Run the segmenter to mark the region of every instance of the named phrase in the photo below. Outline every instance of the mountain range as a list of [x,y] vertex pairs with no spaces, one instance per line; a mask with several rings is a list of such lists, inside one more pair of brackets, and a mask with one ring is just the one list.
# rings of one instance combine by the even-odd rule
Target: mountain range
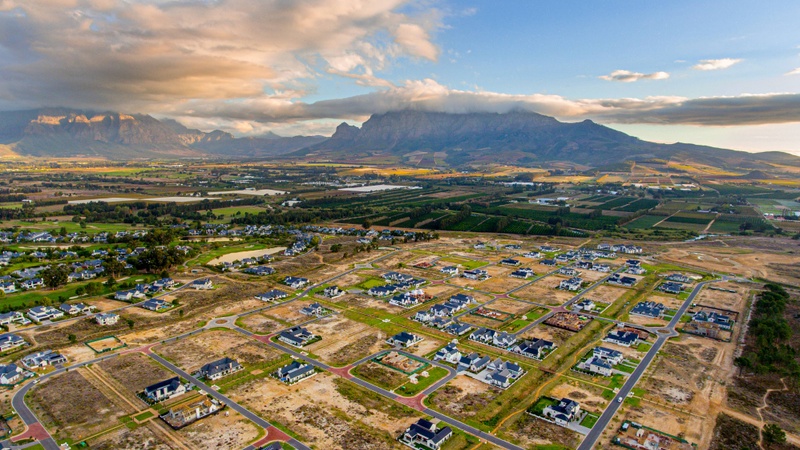
[[159,120],[148,115],[107,112],[100,113],[60,108],[46,108],[26,111],[0,112],[0,155],[47,157],[103,157],[113,159],[159,158],[306,158],[353,162],[377,162],[402,163],[420,166],[456,166],[472,163],[503,163],[529,165],[555,161],[566,161],[594,167],[600,167],[632,160],[665,159],[710,164],[719,167],[731,166],[764,169],[775,163],[800,166],[800,157],[781,152],[751,153],[682,143],[664,144],[645,141],[588,120],[576,123],[560,122],[554,118],[530,112],[452,114],[406,110],[373,115],[359,128],[342,122],[331,137],[315,136],[282,137],[271,133],[257,137],[237,138],[229,133],[217,130],[208,132],[188,128],[171,119]]

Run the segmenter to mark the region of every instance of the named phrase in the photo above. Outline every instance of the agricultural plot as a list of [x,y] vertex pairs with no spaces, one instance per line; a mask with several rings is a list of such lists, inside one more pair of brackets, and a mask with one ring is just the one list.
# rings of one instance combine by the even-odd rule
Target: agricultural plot
[[665,219],[666,216],[652,215],[645,215],[628,222],[625,226],[625,228],[632,229],[647,229],[652,227],[658,223]]

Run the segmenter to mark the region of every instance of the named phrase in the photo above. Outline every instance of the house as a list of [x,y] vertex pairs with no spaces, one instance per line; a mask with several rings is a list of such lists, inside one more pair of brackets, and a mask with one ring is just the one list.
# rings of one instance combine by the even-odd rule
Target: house
[[142,308],[157,312],[163,310],[169,309],[171,306],[171,304],[163,300],[154,298],[146,301],[141,304]]
[[572,421],[576,419],[580,412],[580,406],[578,402],[563,397],[557,405],[549,405],[543,409],[543,415],[554,420],[556,424],[563,426],[568,426]]
[[705,323],[714,324],[718,325],[721,329],[728,330],[732,328],[734,322],[729,316],[712,311],[712,312],[699,311],[694,313],[692,317],[692,321],[697,322]]
[[502,265],[515,266],[515,267],[520,265],[520,261],[514,259],[508,258],[500,261],[501,266]]
[[603,339],[603,341],[626,347],[637,346],[640,341],[639,335],[631,331],[613,330]]
[[620,352],[616,350],[610,349],[606,347],[602,347],[598,346],[593,349],[593,357],[601,359],[608,362],[613,365],[619,364],[624,359],[624,355]]
[[314,368],[311,364],[297,361],[293,361],[293,362],[280,368],[275,372],[275,376],[283,382],[289,384],[295,383],[316,373]]
[[280,333],[278,337],[279,340],[295,347],[301,347],[316,337],[306,329],[298,325]]
[[559,284],[559,289],[571,291],[577,291],[581,289],[582,284],[583,280],[578,277],[574,277],[567,280],[562,280]]
[[392,281],[401,282],[409,282],[415,278],[410,275],[392,271],[384,274],[381,276],[388,282]]
[[12,323],[16,323],[20,325],[26,325],[30,323],[21,312],[17,311],[10,311],[12,312],[4,313],[0,314],[0,325],[7,326]]
[[598,374],[604,376],[611,376],[613,369],[611,364],[597,357],[592,357],[585,363],[584,367],[591,373]]
[[27,316],[33,321],[37,323],[47,320],[53,320],[58,319],[64,317],[64,313],[52,307],[48,306],[38,306],[33,308],[32,308],[27,312]]
[[510,386],[511,382],[511,378],[503,373],[495,371],[489,374],[486,379],[490,385],[492,385],[504,389]]
[[635,275],[643,275],[647,273],[647,270],[640,266],[629,266],[631,267],[627,267],[626,272]]
[[423,340],[423,338],[414,334],[403,331],[389,338],[387,341],[389,345],[402,347],[407,348],[412,346]]
[[683,284],[676,282],[671,281],[667,281],[659,285],[658,290],[670,294],[678,294],[682,292],[684,288]]
[[445,332],[453,335],[460,336],[465,334],[470,331],[472,327],[469,325],[457,322],[454,322],[444,328]]
[[325,297],[332,298],[336,298],[341,296],[345,294],[345,292],[337,286],[329,286],[324,289],[323,294]]
[[676,273],[675,273],[668,275],[666,278],[667,280],[676,282],[681,283],[689,283],[693,280],[687,276],[682,274]]
[[458,274],[458,267],[454,266],[445,266],[440,269],[440,272],[449,275],[453,276]]
[[118,291],[116,292],[114,298],[115,300],[126,301],[130,301],[135,298],[138,299],[142,299],[146,298],[146,294],[144,292],[134,289],[130,289],[132,290]]
[[271,290],[261,294],[256,295],[255,298],[262,301],[274,301],[282,299],[288,297],[288,295],[286,292],[276,289]]
[[521,268],[511,273],[510,276],[516,278],[527,279],[531,277],[535,276],[535,274],[533,270],[529,268]]
[[472,353],[468,355],[462,355],[458,362],[459,367],[476,373],[482,371],[491,362],[491,358],[487,356],[482,357],[477,353]]
[[161,418],[170,425],[175,428],[179,428],[185,426],[202,418],[210,415],[221,409],[220,402],[215,399],[210,399],[206,396],[202,396],[198,399],[194,399],[187,403],[182,403],[173,407],[165,414]]
[[272,267],[264,266],[257,266],[255,267],[250,267],[243,270],[244,273],[255,275],[262,276],[270,275],[275,273],[275,271]]
[[16,291],[16,286],[14,282],[0,282],[0,291],[1,291],[6,294],[12,293]]
[[573,309],[579,311],[583,311],[590,312],[594,310],[597,305],[590,299],[585,299],[580,301],[573,305]]
[[542,258],[542,254],[540,252],[532,251],[531,251],[524,254],[523,255],[524,257],[534,259],[538,259]]
[[21,359],[22,365],[29,369],[43,368],[47,366],[54,366],[58,364],[64,364],[68,359],[64,356],[51,350],[42,351],[27,355]]
[[20,337],[11,333],[5,333],[0,335],[0,352],[5,352],[14,348],[23,346],[27,343]]
[[303,287],[309,283],[309,280],[305,278],[288,276],[283,281],[284,284],[294,289],[299,289]]
[[86,305],[82,303],[72,304],[64,303],[60,305],[59,309],[65,313],[71,315],[75,315],[83,313],[88,313],[96,308],[92,305]]
[[157,402],[169,399],[185,393],[186,391],[186,386],[180,382],[179,377],[174,377],[169,379],[156,383],[145,388],[143,392],[145,396],[152,401]]
[[210,278],[204,278],[192,281],[189,287],[190,287],[196,290],[208,290],[213,288],[213,284]]
[[569,267],[563,267],[558,270],[558,273],[567,276],[573,277],[579,275],[580,273],[579,271],[573,268]]
[[95,320],[99,325],[103,325],[105,326],[109,325],[113,325],[117,323],[119,319],[119,315],[112,313],[100,313],[95,316]]
[[544,358],[557,347],[554,343],[540,338],[535,338],[532,340],[526,340],[516,345],[509,350],[513,352],[529,358],[540,360],[544,359]]
[[24,371],[19,367],[15,364],[0,364],[0,384],[5,385],[12,385],[17,383],[24,378]]
[[491,343],[496,333],[496,331],[486,328],[479,328],[470,335],[469,339],[472,340],[483,343]]
[[609,277],[606,281],[611,284],[619,285],[625,287],[632,287],[636,284],[637,280],[636,278],[625,276],[615,273]]
[[474,269],[470,270],[466,270],[462,273],[462,277],[469,279],[476,280],[486,280],[490,277],[487,271],[482,269]]
[[433,359],[435,361],[442,361],[453,364],[457,364],[460,359],[462,355],[454,343],[451,343],[446,346],[438,350]]
[[303,308],[299,312],[302,314],[312,316],[321,316],[325,314],[325,308],[320,304],[315,302]]
[[660,318],[663,316],[665,309],[665,305],[656,302],[650,301],[643,302],[639,302],[630,312],[631,315],[634,315],[652,318]]
[[512,345],[516,342],[516,336],[507,332],[503,331],[495,334],[492,340],[492,345],[497,347],[506,349]]
[[448,427],[439,428],[431,422],[425,419],[420,419],[411,425],[397,440],[409,447],[416,449],[420,446],[434,450],[439,450],[443,443],[453,435],[452,430]]
[[552,266],[556,266],[557,264],[556,260],[552,259],[542,259],[540,262],[541,265]]
[[34,278],[23,281],[21,284],[22,289],[28,290],[33,289],[44,286],[44,282],[42,278]]
[[369,289],[367,292],[368,295],[376,297],[383,297],[388,296],[393,294],[397,291],[397,287],[394,285],[387,285],[383,286],[375,286]]
[[198,373],[199,377],[204,377],[209,380],[217,380],[223,377],[236,372],[242,370],[243,366],[236,361],[228,357],[225,357],[221,359],[207,364],[201,367]]

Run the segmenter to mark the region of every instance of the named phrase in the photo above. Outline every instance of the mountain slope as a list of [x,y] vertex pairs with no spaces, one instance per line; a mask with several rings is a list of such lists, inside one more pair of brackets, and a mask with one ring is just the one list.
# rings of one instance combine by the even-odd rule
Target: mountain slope
[[800,158],[775,151],[763,158],[755,154],[687,144],[666,145],[644,141],[588,120],[577,123],[562,123],[551,117],[529,112],[452,114],[416,111],[399,111],[374,115],[359,128],[343,124],[338,127],[331,139],[298,152],[297,155],[316,155],[326,157],[352,157],[356,155],[369,155],[373,157],[378,153],[406,159],[419,156],[420,152],[436,154],[427,161],[443,160],[451,165],[475,162],[499,162],[523,164],[550,161],[569,161],[587,165],[596,166],[628,160],[658,158],[702,161],[707,163],[724,164],[731,161],[746,163],[774,160],[792,164],[800,164]]

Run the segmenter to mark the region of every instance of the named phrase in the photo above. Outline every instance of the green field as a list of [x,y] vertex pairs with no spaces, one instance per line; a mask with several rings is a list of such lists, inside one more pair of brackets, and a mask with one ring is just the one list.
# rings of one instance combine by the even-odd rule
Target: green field
[[396,389],[395,392],[403,396],[413,396],[423,391],[448,374],[448,371],[439,367],[434,367],[427,370],[429,376],[425,378],[418,377],[418,381],[415,385],[409,382]]
[[653,227],[657,223],[665,219],[665,216],[648,215],[644,215],[632,221],[625,225],[625,228],[632,229],[644,229]]

